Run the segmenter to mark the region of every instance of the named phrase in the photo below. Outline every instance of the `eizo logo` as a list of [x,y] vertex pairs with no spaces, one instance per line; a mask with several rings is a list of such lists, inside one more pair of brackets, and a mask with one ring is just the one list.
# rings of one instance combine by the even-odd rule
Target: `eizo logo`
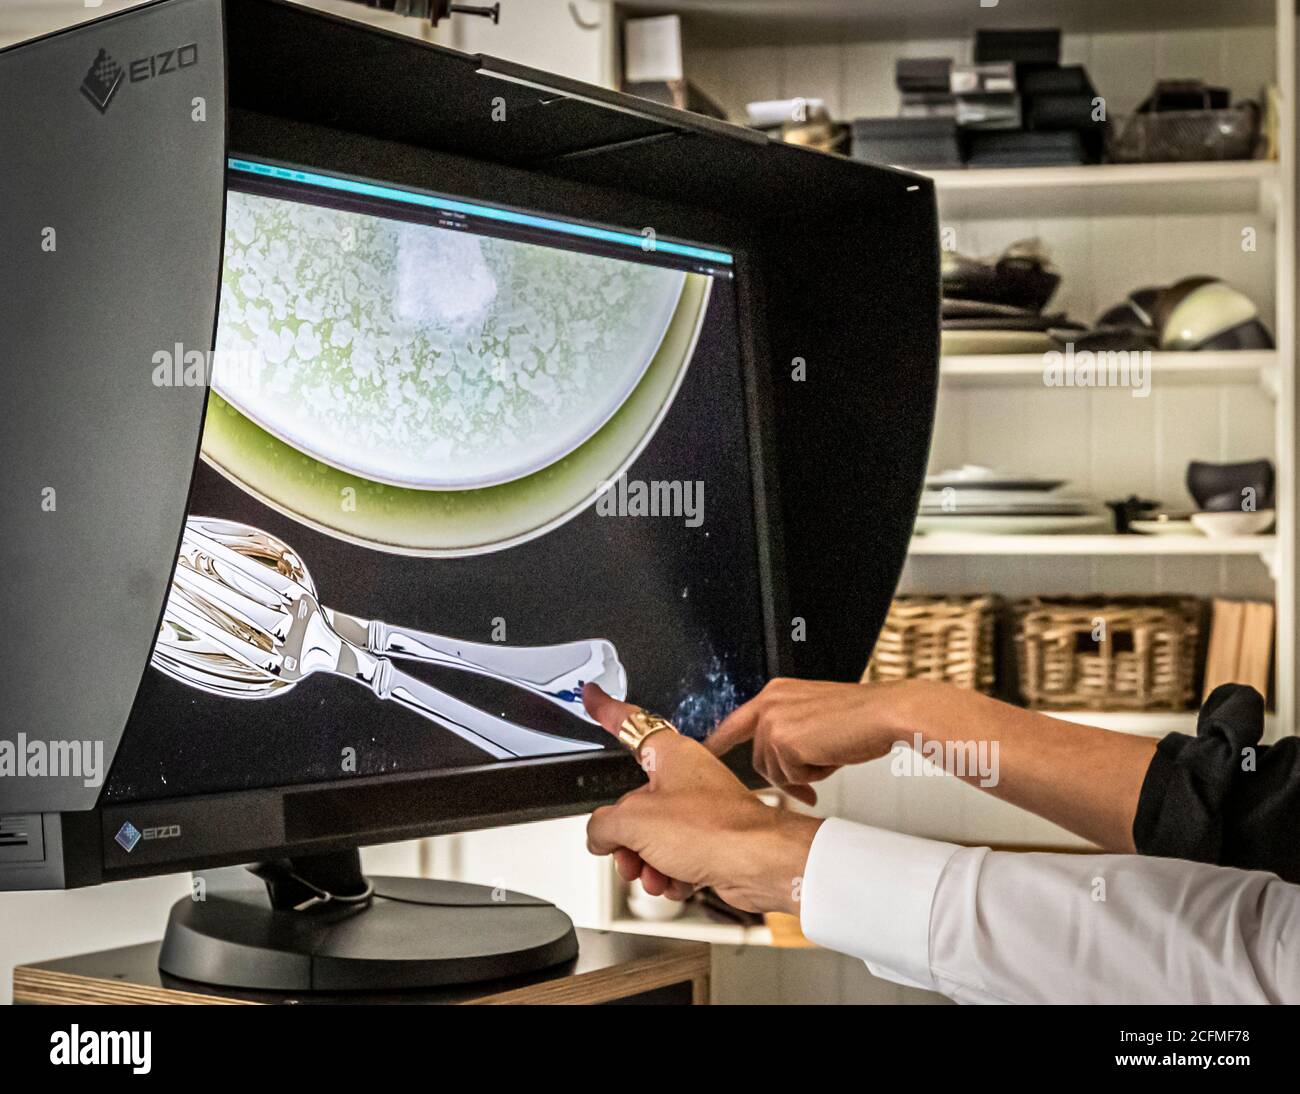
[[129,78],[132,83],[137,83],[193,66],[198,63],[198,46],[194,42],[172,50],[168,50],[132,61],[129,67]]
[[101,48],[81,84],[81,92],[101,114],[105,114],[125,79],[134,84],[149,80],[196,65],[199,59],[197,42],[132,60],[125,70],[106,50]]
[[114,838],[129,854],[141,840],[154,840],[179,838],[182,834],[181,825],[169,825],[150,827],[146,828],[142,831],[137,829],[128,821],[123,824]]
[[128,853],[132,851],[141,838],[141,833],[128,821],[123,824],[114,838]]
[[104,49],[100,49],[81,85],[81,92],[98,110],[101,114],[105,113],[121,84],[124,77],[124,70]]

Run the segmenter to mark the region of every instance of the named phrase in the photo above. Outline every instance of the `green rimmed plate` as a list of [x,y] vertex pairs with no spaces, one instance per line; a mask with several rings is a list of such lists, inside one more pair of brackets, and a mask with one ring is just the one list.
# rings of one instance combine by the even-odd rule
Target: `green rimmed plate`
[[686,275],[682,270],[568,249],[232,192],[229,201],[213,391],[247,418],[309,456],[375,482],[424,490],[477,489],[521,479],[571,453],[605,424],[641,380],[676,310]]
[[490,487],[455,490],[422,490],[389,485],[345,472],[307,455],[258,426],[213,392],[210,396],[202,443],[202,457],[229,479],[272,508],[336,538],[395,553],[432,557],[472,555],[502,549],[541,535],[577,515],[594,501],[602,485],[620,476],[652,438],[671,405],[692,356],[710,295],[711,278],[695,273],[687,274],[678,305],[644,376],[610,419],[590,438],[561,459],[523,478]]

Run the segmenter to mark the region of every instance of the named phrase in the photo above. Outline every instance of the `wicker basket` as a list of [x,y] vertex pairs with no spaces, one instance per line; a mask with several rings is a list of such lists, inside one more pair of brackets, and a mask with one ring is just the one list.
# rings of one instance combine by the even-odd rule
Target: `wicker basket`
[[893,602],[862,680],[867,683],[913,678],[944,681],[969,689],[990,692],[994,684],[994,632],[995,598],[986,596],[976,597],[901,597]]
[[1192,598],[1033,599],[1017,604],[1015,641],[1022,702],[1036,709],[1185,710],[1196,700],[1195,669],[1202,603]]

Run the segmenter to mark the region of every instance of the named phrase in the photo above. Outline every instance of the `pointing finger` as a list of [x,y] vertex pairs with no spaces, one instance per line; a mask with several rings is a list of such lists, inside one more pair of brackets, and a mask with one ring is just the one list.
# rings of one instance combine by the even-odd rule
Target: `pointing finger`
[[638,709],[632,704],[615,699],[609,695],[596,683],[587,683],[583,689],[583,702],[588,713],[610,733],[617,736],[621,722]]
[[752,739],[756,729],[758,720],[757,700],[752,700],[733,711],[706,740],[705,744],[714,755],[720,756],[724,755],[742,742]]

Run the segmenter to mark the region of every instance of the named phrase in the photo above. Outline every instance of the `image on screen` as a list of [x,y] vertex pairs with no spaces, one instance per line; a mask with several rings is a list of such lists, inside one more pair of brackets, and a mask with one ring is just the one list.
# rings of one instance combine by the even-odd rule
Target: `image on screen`
[[701,737],[760,687],[765,675],[760,575],[732,255],[717,249],[301,169],[231,160],[224,260],[210,398],[181,550],[155,649],[110,775],[105,801],[131,801],[502,763],[581,757],[620,746],[582,712],[581,689],[589,681],[672,718],[684,732]]

